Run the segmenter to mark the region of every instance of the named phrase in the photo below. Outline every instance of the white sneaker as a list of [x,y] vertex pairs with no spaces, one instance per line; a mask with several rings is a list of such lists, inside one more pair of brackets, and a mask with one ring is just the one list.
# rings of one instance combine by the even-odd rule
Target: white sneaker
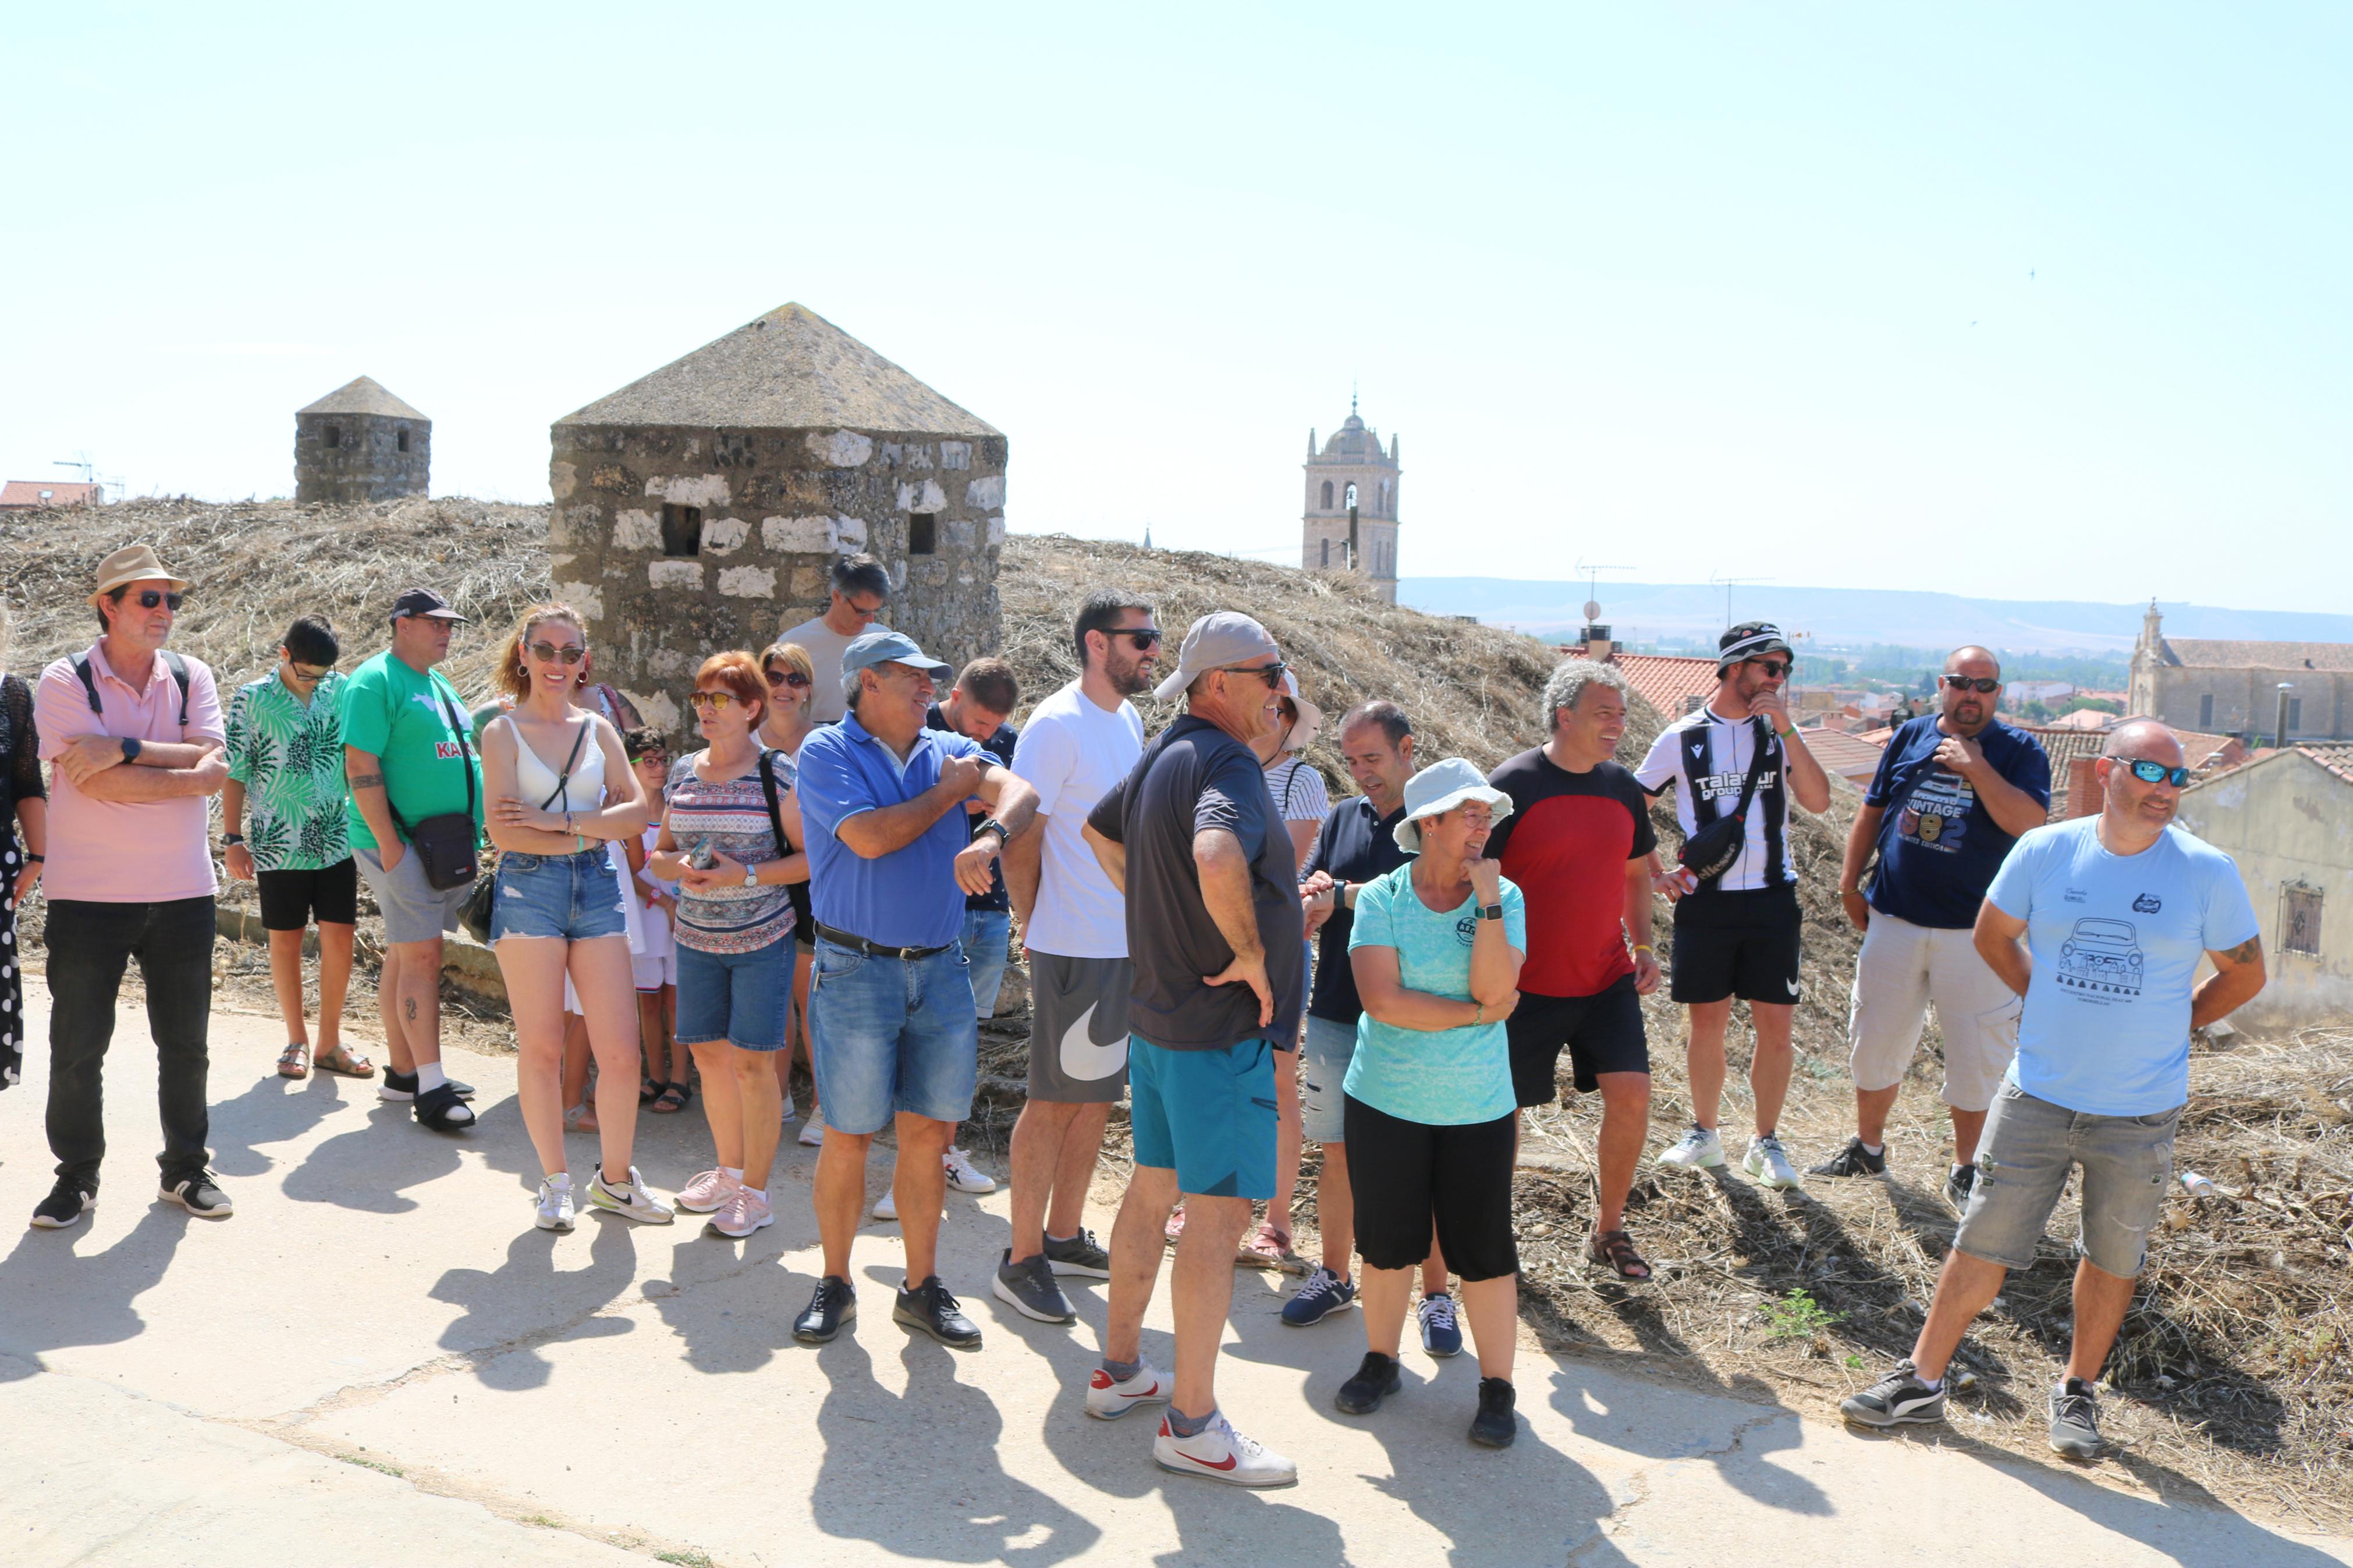
[[591,1181],[588,1206],[596,1212],[614,1214],[638,1223],[670,1224],[676,1216],[670,1207],[656,1201],[646,1192],[637,1168],[632,1165],[626,1193],[607,1184],[600,1173]]
[[878,1220],[895,1221],[899,1216],[893,1190],[886,1188],[871,1211],[871,1217]]
[[813,1113],[801,1128],[797,1135],[797,1143],[806,1146],[821,1146],[825,1137],[825,1125],[819,1116]]
[[995,1191],[998,1184],[995,1179],[975,1167],[965,1152],[959,1148],[952,1147],[944,1154],[944,1169],[948,1187],[957,1192],[978,1194]]
[[1725,1163],[1725,1154],[1720,1136],[1716,1131],[1694,1126],[1679,1142],[1659,1155],[1656,1163],[1662,1166],[1691,1170],[1719,1167]]
[[786,1094],[782,1102],[780,1117],[780,1124],[788,1123],[795,1120],[797,1113],[796,1101],[790,1094]]
[[1750,1176],[1760,1180],[1770,1188],[1793,1189],[1801,1185],[1801,1178],[1776,1134],[1765,1134],[1752,1138],[1743,1162],[1743,1169]]
[[1296,1463],[1240,1435],[1220,1413],[1212,1417],[1208,1426],[1193,1437],[1177,1438],[1165,1415],[1154,1445],[1155,1462],[1166,1469],[1243,1487],[1261,1488],[1294,1484],[1298,1479]]
[[1090,1415],[1102,1420],[1116,1420],[1142,1405],[1169,1401],[1173,1384],[1168,1375],[1144,1363],[1135,1376],[1119,1383],[1099,1365],[1093,1370],[1085,1396],[1085,1412]]
[[552,1180],[543,1178],[538,1188],[535,1222],[539,1228],[554,1231],[569,1231],[575,1228],[575,1205],[573,1191],[569,1182],[558,1186]]

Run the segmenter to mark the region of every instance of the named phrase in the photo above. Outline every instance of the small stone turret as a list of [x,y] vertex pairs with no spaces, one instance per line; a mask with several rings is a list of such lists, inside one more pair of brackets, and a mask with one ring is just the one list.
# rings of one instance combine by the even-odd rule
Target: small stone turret
[[295,467],[297,502],[357,503],[425,495],[428,489],[431,420],[367,376],[362,376],[297,412]]

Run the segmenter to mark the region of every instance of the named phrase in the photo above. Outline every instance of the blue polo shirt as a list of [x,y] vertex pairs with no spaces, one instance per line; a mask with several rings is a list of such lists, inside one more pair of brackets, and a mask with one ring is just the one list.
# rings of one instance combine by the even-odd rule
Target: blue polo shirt
[[935,786],[947,756],[987,756],[980,745],[957,733],[920,731],[904,763],[851,716],[812,731],[799,752],[797,786],[807,831],[813,914],[821,924],[891,947],[945,947],[962,939],[966,898],[955,881],[953,862],[971,840],[965,811],[952,808],[918,837],[892,854],[870,859],[849,848],[838,837],[839,825],[862,812],[905,804]]
[[[1872,908],[1914,925],[1961,931],[1972,927],[1988,888],[2018,840],[2000,828],[1965,777],[1944,770],[1933,758],[1944,738],[1934,713],[1905,722],[1890,739],[1865,796],[1865,805],[1884,810],[1877,840],[1880,860],[1869,896]],[[2047,809],[2052,794],[2049,758],[2034,737],[1995,720],[1974,737],[1988,763],[2003,779]]]

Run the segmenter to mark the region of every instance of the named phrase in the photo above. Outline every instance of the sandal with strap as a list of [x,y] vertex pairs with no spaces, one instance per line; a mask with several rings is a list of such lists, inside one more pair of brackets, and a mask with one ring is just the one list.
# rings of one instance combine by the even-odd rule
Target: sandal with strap
[[684,1082],[673,1081],[663,1085],[660,1091],[652,1103],[652,1112],[665,1114],[675,1113],[684,1109],[691,1100],[693,1091],[691,1085]]
[[316,1053],[313,1059],[313,1066],[320,1070],[354,1079],[365,1079],[374,1077],[376,1069],[371,1059],[362,1056],[354,1056],[340,1046]]
[[1302,1275],[1308,1274],[1307,1264],[1293,1251],[1291,1234],[1278,1228],[1271,1220],[1261,1223],[1253,1234],[1238,1245],[1237,1263]]
[[1596,1234],[1589,1243],[1588,1256],[1589,1261],[1609,1267],[1620,1279],[1629,1282],[1648,1282],[1651,1278],[1651,1270],[1637,1251],[1626,1231],[1620,1229]]
[[1165,1224],[1164,1231],[1165,1244],[1170,1247],[1177,1245],[1181,1238],[1186,1225],[1186,1213],[1181,1202],[1173,1211]]
[[573,1133],[596,1134],[602,1130],[596,1119],[593,1104],[585,1103],[568,1108],[564,1114],[565,1131]]
[[658,1099],[668,1086],[660,1080],[656,1080],[648,1076],[641,1076],[639,1094],[639,1105],[649,1105]]
[[278,1058],[276,1069],[279,1076],[298,1080],[307,1079],[309,1072],[310,1046],[301,1043],[289,1043]]

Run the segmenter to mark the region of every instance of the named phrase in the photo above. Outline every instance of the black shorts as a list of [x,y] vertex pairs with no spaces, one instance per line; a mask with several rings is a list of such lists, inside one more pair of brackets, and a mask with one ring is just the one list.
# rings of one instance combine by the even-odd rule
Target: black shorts
[[335,865],[318,869],[259,870],[257,874],[263,926],[269,931],[302,931],[311,923],[353,925],[357,919],[357,870],[354,859],[348,858]]
[[1484,1123],[1437,1127],[1391,1117],[1348,1095],[1344,1110],[1345,1142],[1354,1200],[1357,1250],[1369,1268],[1409,1269],[1428,1257],[1433,1224],[1448,1270],[1470,1283],[1513,1275],[1519,1269],[1512,1224],[1513,1178],[1516,1139],[1515,1118],[1509,1114]]
[[1675,905],[1670,994],[1678,1003],[1713,1004],[1733,996],[1754,1003],[1794,1005],[1799,998],[1802,915],[1794,883],[1775,888],[1732,891],[1694,891]]
[[1515,1101],[1521,1108],[1552,1104],[1557,1098],[1557,1055],[1565,1045],[1570,1052],[1575,1087],[1581,1092],[1595,1092],[1599,1073],[1649,1073],[1646,1035],[1634,976],[1630,972],[1597,993],[1578,997],[1553,997],[1523,992],[1506,1025]]

